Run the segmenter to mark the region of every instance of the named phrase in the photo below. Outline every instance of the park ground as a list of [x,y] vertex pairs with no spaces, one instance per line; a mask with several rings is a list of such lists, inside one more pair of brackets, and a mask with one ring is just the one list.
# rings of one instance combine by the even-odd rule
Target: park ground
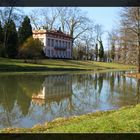
[[81,70],[90,70],[94,71],[101,70],[114,69],[125,70],[136,69],[136,66],[120,64],[116,63],[96,62],[94,61],[89,61],[71,60],[67,60],[45,59],[39,60],[37,64],[33,63],[32,61],[28,63],[25,63],[24,60],[18,59],[12,59],[4,58],[0,58],[0,72],[21,72],[38,71],[62,71]]

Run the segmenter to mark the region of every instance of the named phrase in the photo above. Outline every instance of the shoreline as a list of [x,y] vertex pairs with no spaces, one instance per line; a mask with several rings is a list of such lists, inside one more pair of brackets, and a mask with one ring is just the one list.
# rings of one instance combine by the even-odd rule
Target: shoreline
[[[94,112],[81,115],[77,116],[73,116],[65,118],[65,117],[60,118],[56,118],[55,120],[48,122],[43,123],[45,124],[37,124],[35,125],[31,128],[6,128],[0,129],[0,133],[51,133],[74,133],[92,132],[100,132],[98,133],[107,132],[138,132],[140,131],[140,123],[139,118],[140,104],[135,104],[137,105],[130,105],[123,107],[111,110],[99,111]],[[134,126],[129,128],[131,129],[128,129],[128,126],[132,124],[131,123],[129,124],[133,119],[135,123],[135,120],[139,122],[137,123],[132,125]],[[127,127],[122,128],[118,127],[118,124],[121,125],[120,122],[124,124],[122,124],[123,126],[126,122]],[[137,129],[139,130],[131,131],[135,128],[132,128],[138,125],[139,126]],[[135,118],[136,117],[132,117],[136,115],[137,113],[137,117]],[[89,125],[85,126],[86,122]],[[102,126],[102,127],[101,128],[97,126]],[[107,126],[105,128],[103,125]],[[124,115],[124,112],[125,113],[127,114]],[[127,118],[131,118],[130,120]],[[112,128],[113,125],[113,130]],[[125,122],[124,120],[125,118]],[[111,123],[111,127],[110,125]]]
[[125,74],[126,77],[133,78],[140,79],[140,73],[129,73]]
[[49,71],[28,71],[24,72],[26,71],[22,71],[16,72],[18,71],[14,72],[0,72],[0,76],[9,75],[33,75],[31,74],[40,75],[52,75],[67,74],[92,74],[101,73],[112,72],[121,71],[119,72],[124,71],[131,71],[127,69],[102,69],[104,70],[100,69],[102,70],[70,70],[56,71],[55,70]]

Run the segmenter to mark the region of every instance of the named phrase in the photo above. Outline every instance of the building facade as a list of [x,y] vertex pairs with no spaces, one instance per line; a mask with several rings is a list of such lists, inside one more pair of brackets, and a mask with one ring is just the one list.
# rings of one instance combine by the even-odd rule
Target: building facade
[[46,57],[51,58],[57,58],[66,59],[64,58],[71,59],[72,57],[72,37],[70,35],[63,33],[60,29],[56,31],[54,30],[49,31],[44,29],[40,29],[42,30],[33,30],[33,38],[37,38],[44,44],[44,48],[43,49]]

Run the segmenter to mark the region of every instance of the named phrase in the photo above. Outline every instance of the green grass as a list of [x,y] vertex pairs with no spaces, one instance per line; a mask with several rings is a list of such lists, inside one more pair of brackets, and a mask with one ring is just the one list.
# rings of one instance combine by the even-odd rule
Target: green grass
[[66,71],[75,70],[97,70],[114,69],[118,69],[125,70],[132,69],[136,69],[136,67],[131,65],[126,65],[114,63],[97,62],[91,61],[86,61],[68,60],[58,60],[46,59],[40,60],[40,62],[39,64],[25,63],[24,64],[24,60],[16,59],[12,59],[0,58],[0,71],[3,72],[11,72],[16,71],[14,72],[21,71],[19,72],[28,71],[47,71],[52,70],[57,71],[68,70]]
[[51,122],[46,123],[43,125],[37,125],[32,128],[16,128],[12,128],[0,130],[0,132],[4,132],[9,133],[13,132],[18,133],[22,132],[29,133],[47,133],[51,132],[56,133],[69,133],[78,132],[82,133],[89,132],[87,133],[98,132],[140,132],[140,103],[139,105],[126,107],[122,108],[118,110],[113,111],[99,112],[92,113],[85,115],[72,117],[65,119],[67,118],[60,118],[55,120]]

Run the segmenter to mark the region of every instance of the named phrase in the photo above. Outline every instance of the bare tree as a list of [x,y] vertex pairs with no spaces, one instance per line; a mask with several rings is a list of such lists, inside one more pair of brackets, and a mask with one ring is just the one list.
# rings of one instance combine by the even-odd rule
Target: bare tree
[[53,8],[49,8],[41,9],[41,13],[44,18],[45,22],[45,24],[49,30],[51,30],[57,25],[55,23],[58,17],[58,10],[57,12],[56,8],[52,7]]
[[[75,41],[75,40],[81,37],[82,34],[83,36],[83,34],[91,29],[91,22],[88,17],[87,17],[85,13],[82,12],[80,8],[60,8],[56,9],[60,12],[58,12],[59,14],[59,18],[61,26],[63,32],[68,32],[73,39],[72,42],[73,45]],[[73,49],[73,46],[72,47]]]
[[40,20],[40,16],[37,15],[41,15],[40,14],[39,10],[33,9],[29,15],[29,17],[30,17],[33,28],[37,29],[37,30],[41,27],[39,26],[43,26],[43,23],[41,19]]
[[89,25],[90,21],[89,18],[86,17],[79,8],[69,8],[68,13],[68,15],[70,15],[66,21],[69,34],[73,37],[73,43],[75,39],[76,39],[82,34],[89,30],[90,30],[90,26]]
[[[115,52],[116,44],[118,37],[118,35],[117,30],[113,30],[115,29],[111,30],[112,31],[108,32],[108,38],[110,47],[111,45],[110,55],[109,55],[112,60],[114,60],[115,56]],[[109,51],[109,50],[108,49],[108,51]]]
[[57,10],[59,15],[58,19],[59,17],[60,25],[61,27],[63,32],[66,32],[66,22],[68,18],[70,15],[68,15],[68,7],[58,7]]
[[94,26],[94,30],[96,38],[96,44],[97,42],[102,40],[102,36],[104,32],[103,30],[103,26],[99,24],[97,24]]
[[85,46],[86,59],[88,60],[90,57],[90,60],[93,54],[90,53],[92,53],[91,50],[93,49],[94,43],[94,39],[93,32],[91,31],[84,33],[81,38]]
[[[39,26],[45,26],[43,27],[49,30],[51,30],[55,28],[56,26],[56,21],[58,17],[58,12],[56,8],[55,7],[49,8],[48,7],[46,8],[36,9],[32,10],[32,12],[30,14],[31,21],[35,28],[38,29],[41,27]],[[38,16],[39,14],[39,18]]]
[[[123,23],[125,24],[125,28],[127,33],[131,33],[136,37],[134,41],[133,40],[134,44],[138,45],[137,46],[138,50],[138,59],[137,57],[138,64],[137,62],[138,67],[138,71],[140,74],[140,7],[126,7],[124,8],[123,9],[121,15]],[[135,41],[136,39],[136,42]]]

